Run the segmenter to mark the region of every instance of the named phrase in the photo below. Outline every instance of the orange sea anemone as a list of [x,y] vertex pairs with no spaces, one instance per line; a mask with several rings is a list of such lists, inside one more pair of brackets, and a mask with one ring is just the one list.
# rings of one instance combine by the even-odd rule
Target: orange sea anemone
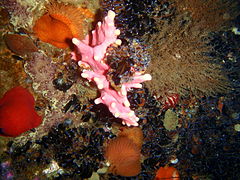
[[127,137],[131,140],[141,149],[141,147],[143,143],[143,133],[141,129],[142,128],[136,127],[124,127],[120,129],[121,131],[118,135],[118,137]]
[[93,13],[92,13],[87,9],[82,8],[78,8],[72,5],[66,5],[63,3],[52,2],[45,8],[47,9],[47,13],[46,13],[41,17],[36,22],[33,28],[33,30],[36,35],[41,41],[49,43],[59,48],[66,48],[70,46],[71,48],[72,44],[71,39],[75,37],[75,38],[82,39],[84,38],[84,24],[86,18],[92,19],[93,17]]
[[126,176],[135,176],[139,174],[141,170],[140,155],[140,150],[137,145],[134,144],[132,140],[131,140],[126,137],[117,137],[117,138],[111,141],[108,145],[105,150],[105,157],[110,163],[109,172],[110,172],[117,175]]
[[167,180],[165,179],[172,180],[180,180],[180,177],[178,172],[176,168],[170,166],[166,166],[164,167],[160,167],[156,174],[155,179],[153,180]]

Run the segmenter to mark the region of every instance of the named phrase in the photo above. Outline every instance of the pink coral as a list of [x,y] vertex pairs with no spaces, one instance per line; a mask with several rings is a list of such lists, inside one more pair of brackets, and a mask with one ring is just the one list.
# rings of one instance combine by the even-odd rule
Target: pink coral
[[106,73],[109,69],[109,65],[104,62],[104,58],[106,55],[106,51],[109,46],[114,43],[117,45],[121,45],[121,40],[117,39],[117,37],[121,32],[115,27],[114,22],[115,13],[113,11],[109,11],[103,22],[98,22],[96,30],[92,31],[91,35],[87,35],[85,39],[81,41],[75,38],[71,41],[76,45],[76,52],[72,52],[73,59],[77,60],[79,65],[80,66],[85,68],[82,73],[81,76],[89,80],[95,82],[101,94],[101,96],[93,101],[97,104],[102,103],[106,105],[114,116],[122,119],[122,123],[128,125],[136,126],[139,124],[137,122],[139,118],[135,114],[130,108],[130,104],[127,98],[127,92],[132,88],[140,88],[142,87],[141,83],[147,80],[151,80],[151,76],[148,74],[143,75],[139,72],[136,72],[132,79],[132,81],[122,84],[120,92],[110,88],[110,82],[107,80]]

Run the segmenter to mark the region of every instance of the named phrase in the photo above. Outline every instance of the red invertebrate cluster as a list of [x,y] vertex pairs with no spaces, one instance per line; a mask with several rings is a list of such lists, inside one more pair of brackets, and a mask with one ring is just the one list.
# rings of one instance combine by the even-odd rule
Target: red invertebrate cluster
[[177,104],[179,100],[179,95],[177,94],[171,94],[167,96],[166,95],[163,108],[166,109],[173,107],[175,107]]
[[21,134],[29,130],[38,126],[42,122],[42,118],[36,113],[34,105],[35,104],[33,95],[26,89],[20,86],[18,86],[11,89],[7,92],[4,95],[0,100],[0,135],[4,136],[13,137],[19,136]]
[[179,94],[175,93],[166,93],[164,97],[160,96],[162,97],[157,97],[157,99],[162,103],[162,107],[165,111],[166,110],[170,108],[173,108],[178,104],[179,100]]
[[156,174],[155,179],[153,180],[166,180],[164,179],[173,180],[179,180],[180,178],[179,174],[176,168],[168,166],[164,166],[166,167],[160,167]]

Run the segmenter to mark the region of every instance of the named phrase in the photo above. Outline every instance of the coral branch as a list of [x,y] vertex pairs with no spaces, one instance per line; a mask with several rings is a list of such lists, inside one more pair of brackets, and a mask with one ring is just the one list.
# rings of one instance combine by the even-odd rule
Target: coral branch
[[106,54],[106,51],[109,46],[114,43],[117,45],[121,45],[121,40],[117,39],[117,37],[121,32],[115,27],[114,22],[115,13],[113,11],[109,11],[103,22],[98,22],[96,29],[91,34],[87,35],[85,39],[81,41],[75,38],[71,41],[76,45],[76,52],[72,52],[72,58],[78,61],[79,66],[83,67],[84,69],[81,76],[89,80],[95,82],[101,94],[101,96],[93,101],[97,104],[102,103],[106,105],[111,113],[116,117],[121,118],[123,124],[137,126],[138,124],[137,122],[139,118],[135,114],[130,108],[130,104],[127,98],[127,92],[132,88],[139,88],[143,86],[139,83],[149,80],[151,80],[151,76],[148,74],[143,75],[139,72],[136,72],[132,78],[132,81],[125,83],[123,83],[120,92],[110,88],[110,83],[107,79],[106,74],[110,68],[109,65],[104,62],[104,58]]

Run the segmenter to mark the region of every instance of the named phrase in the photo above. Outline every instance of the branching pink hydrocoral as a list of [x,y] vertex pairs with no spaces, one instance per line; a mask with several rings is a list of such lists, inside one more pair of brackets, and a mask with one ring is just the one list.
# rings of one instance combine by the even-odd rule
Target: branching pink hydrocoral
[[121,32],[115,27],[114,22],[115,13],[113,11],[109,11],[103,22],[98,22],[96,29],[89,35],[87,35],[85,39],[81,41],[75,38],[71,41],[77,46],[76,52],[72,52],[73,59],[77,60],[79,65],[80,66],[85,68],[82,73],[81,76],[89,80],[95,82],[101,94],[101,96],[93,101],[97,104],[102,103],[106,105],[114,116],[122,119],[122,123],[131,126],[136,126],[138,125],[137,121],[140,120],[130,108],[130,104],[127,98],[127,92],[132,88],[140,88],[142,87],[141,83],[147,80],[151,80],[151,76],[148,74],[143,75],[139,72],[136,72],[132,79],[132,81],[122,84],[120,92],[115,90],[110,87],[110,83],[107,79],[106,74],[109,69],[109,65],[104,62],[104,58],[106,54],[107,47],[114,43],[117,45],[121,45],[121,40],[116,38]]

